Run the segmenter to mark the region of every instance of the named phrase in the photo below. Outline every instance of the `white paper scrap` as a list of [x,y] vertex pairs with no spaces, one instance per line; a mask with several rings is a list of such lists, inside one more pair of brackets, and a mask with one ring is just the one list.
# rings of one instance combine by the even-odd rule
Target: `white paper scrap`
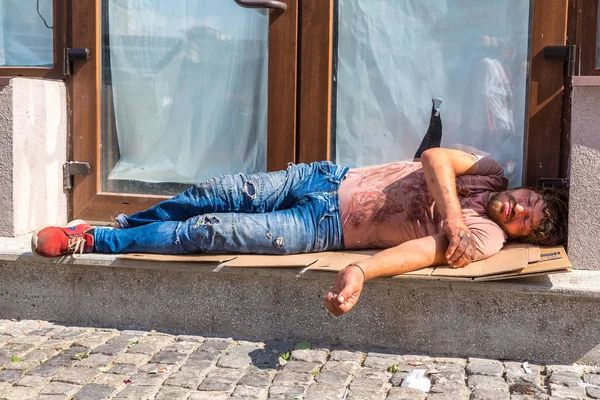
[[429,379],[424,376],[427,370],[421,369],[415,369],[410,371],[404,379],[401,384],[402,387],[406,387],[411,388],[425,392],[429,392],[431,387],[431,383]]

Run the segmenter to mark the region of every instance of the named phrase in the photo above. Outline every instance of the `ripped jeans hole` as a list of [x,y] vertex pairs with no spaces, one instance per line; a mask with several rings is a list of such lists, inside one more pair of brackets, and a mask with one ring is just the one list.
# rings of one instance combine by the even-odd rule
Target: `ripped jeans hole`
[[251,182],[246,182],[244,185],[243,189],[242,191],[247,194],[251,199],[255,199],[256,197],[256,189],[253,183]]
[[220,222],[218,218],[213,216],[209,216],[205,215],[205,216],[200,217],[194,227],[195,228],[197,228],[203,225],[209,226],[217,224]]
[[274,241],[275,245],[279,247],[283,247],[285,244],[284,238],[283,237],[279,237]]

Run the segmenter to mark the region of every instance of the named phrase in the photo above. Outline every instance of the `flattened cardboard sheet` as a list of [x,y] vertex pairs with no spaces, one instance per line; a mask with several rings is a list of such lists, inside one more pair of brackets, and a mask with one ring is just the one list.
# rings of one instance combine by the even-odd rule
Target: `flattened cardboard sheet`
[[[448,266],[433,267],[425,268],[400,275],[397,277],[414,277],[436,279],[468,281],[478,281],[506,279],[545,274],[570,271],[571,265],[562,246],[541,248],[537,246],[515,243],[506,245],[499,253],[485,260],[475,262],[464,268],[452,268]],[[363,260],[375,254],[381,250],[366,250],[360,251],[326,252],[279,256],[273,255],[208,254],[192,255],[127,254],[118,256],[119,259],[146,261],[222,264],[226,267],[251,268],[272,267],[283,268],[307,268],[311,270],[338,272],[350,263]]]
[[308,253],[289,255],[246,255],[240,256],[228,262],[223,266],[228,267],[236,267],[247,268],[264,267],[287,268],[305,268],[317,262],[321,258],[326,257],[331,253],[327,252],[321,253]]
[[572,266],[563,247],[561,246],[554,247],[545,247],[540,249],[540,262],[528,264],[525,268],[515,272],[506,274],[499,274],[487,277],[480,277],[473,279],[478,281],[508,279],[533,276],[550,274],[552,273],[567,272],[571,271]]
[[[309,270],[334,272],[338,272],[353,262],[358,262],[368,258],[382,250],[376,249],[371,250],[349,251],[331,252],[325,257],[323,257],[309,267]],[[426,277],[431,275],[436,268],[430,267],[406,273],[401,276],[408,276]]]
[[506,245],[500,252],[484,260],[472,262],[472,263],[463,268],[453,268],[447,265],[436,267],[432,275],[434,277],[442,276],[447,277],[464,277],[471,278],[498,274],[521,270],[527,266],[529,262],[539,261],[539,246],[534,246],[518,243],[511,243]]

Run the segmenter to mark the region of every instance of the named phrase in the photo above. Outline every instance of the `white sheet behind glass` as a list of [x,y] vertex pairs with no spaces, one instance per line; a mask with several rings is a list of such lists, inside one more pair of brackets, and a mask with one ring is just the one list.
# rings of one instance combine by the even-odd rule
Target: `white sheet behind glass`
[[53,27],[52,0],[39,0],[39,15],[36,0],[1,0],[0,5],[0,66],[11,66],[36,67],[51,66],[53,62]]
[[239,7],[233,1],[211,0],[110,0],[109,6],[110,63],[120,159],[108,178],[138,181],[196,183],[220,174],[242,172],[257,172],[266,170],[266,130],[268,17],[266,13]]
[[520,0],[430,0],[382,1],[339,0],[336,144],[336,162],[352,166],[360,166],[412,159],[428,127],[432,96],[443,97],[441,112],[444,134],[441,146],[463,149],[492,157],[501,162],[512,186],[520,185],[522,180],[523,146],[525,123],[529,17],[529,2]]

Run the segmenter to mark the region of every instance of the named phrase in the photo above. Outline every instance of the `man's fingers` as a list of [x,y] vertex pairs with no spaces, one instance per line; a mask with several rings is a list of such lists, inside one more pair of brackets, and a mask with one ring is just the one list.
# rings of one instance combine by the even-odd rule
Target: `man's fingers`
[[337,299],[336,301],[336,296],[330,292],[328,292],[324,297],[324,302],[327,309],[330,313],[337,317],[343,314],[343,312],[336,307]]
[[467,253],[464,253],[455,263],[453,266],[455,268],[462,268],[470,264],[471,260]]
[[446,253],[446,258],[449,260],[452,256],[459,245],[460,243],[460,241],[453,238],[452,238],[449,243]]
[[[448,248],[446,252],[446,257],[448,261],[456,259],[464,252],[464,248],[471,240],[471,235],[463,230],[460,230],[457,234],[455,230],[450,236],[450,242]],[[462,247],[461,251],[459,251],[459,256],[454,254]]]
[[447,259],[450,264],[454,264],[465,252],[467,248],[468,244],[466,237],[463,237],[463,238],[448,259]]
[[450,264],[454,264],[465,254],[469,260],[469,262],[475,259],[477,254],[476,249],[476,243],[474,237],[470,233],[464,235],[460,241],[456,246],[452,254],[447,254],[447,259]]

